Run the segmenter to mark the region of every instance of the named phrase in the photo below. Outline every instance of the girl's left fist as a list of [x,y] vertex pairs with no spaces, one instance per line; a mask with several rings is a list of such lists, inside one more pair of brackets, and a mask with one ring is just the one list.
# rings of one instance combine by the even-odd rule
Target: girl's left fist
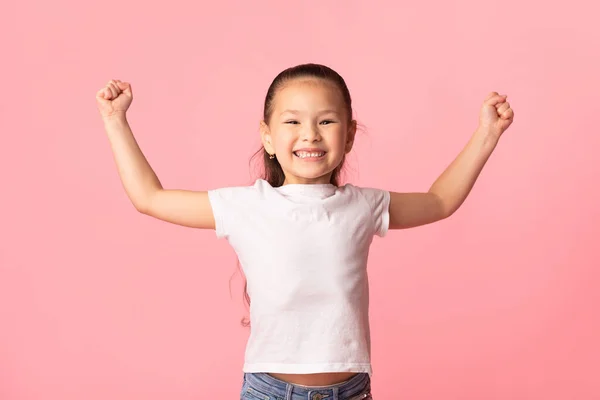
[[506,101],[507,97],[506,95],[500,95],[496,92],[491,92],[487,97],[484,102],[480,112],[479,129],[495,137],[499,138],[506,129],[512,124],[514,116],[514,112],[509,103]]

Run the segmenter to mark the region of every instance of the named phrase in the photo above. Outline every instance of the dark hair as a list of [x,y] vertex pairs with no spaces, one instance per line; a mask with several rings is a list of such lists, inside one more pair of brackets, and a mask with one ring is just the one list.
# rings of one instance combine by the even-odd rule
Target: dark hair
[[[264,103],[263,119],[265,123],[269,123],[274,107],[273,103],[276,94],[283,86],[294,79],[303,78],[313,78],[322,79],[335,84],[340,91],[344,100],[347,118],[350,124],[353,114],[351,96],[348,88],[342,76],[329,67],[323,65],[311,63],[307,63],[288,68],[278,74],[274,79],[268,89]],[[265,180],[273,187],[277,187],[282,186],[285,180],[285,176],[281,166],[276,157],[271,159],[263,146],[251,157],[262,156],[263,163],[262,167],[261,178]],[[345,155],[340,163],[341,164],[336,167],[331,176],[330,183],[339,187],[340,179],[340,174],[345,162]],[[250,298],[247,291],[247,282],[244,276],[244,299],[248,306],[250,305]],[[250,323],[248,318],[242,318],[242,326],[249,326]],[[238,259],[238,268],[243,273],[241,266]]]

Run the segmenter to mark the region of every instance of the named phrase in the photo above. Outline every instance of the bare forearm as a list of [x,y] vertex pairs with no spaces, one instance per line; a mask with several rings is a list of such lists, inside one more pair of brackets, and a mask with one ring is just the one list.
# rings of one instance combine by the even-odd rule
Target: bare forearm
[[452,215],[463,203],[473,187],[479,175],[497,144],[497,140],[483,131],[477,130],[472,136],[469,141],[460,153],[440,176],[438,177],[429,190],[429,192],[438,196],[442,202],[445,216]]
[[125,115],[125,114],[104,119],[104,125],[113,153],[121,181],[128,196],[136,208],[141,211],[147,206],[153,193],[162,188],[161,183],[145,157],[136,141]]

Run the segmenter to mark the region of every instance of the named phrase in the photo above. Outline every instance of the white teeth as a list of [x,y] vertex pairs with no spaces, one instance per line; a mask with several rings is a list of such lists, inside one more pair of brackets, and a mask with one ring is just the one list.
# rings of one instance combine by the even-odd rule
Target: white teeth
[[313,153],[305,152],[295,152],[296,155],[301,158],[314,157],[320,157],[324,155],[324,152],[311,152]]

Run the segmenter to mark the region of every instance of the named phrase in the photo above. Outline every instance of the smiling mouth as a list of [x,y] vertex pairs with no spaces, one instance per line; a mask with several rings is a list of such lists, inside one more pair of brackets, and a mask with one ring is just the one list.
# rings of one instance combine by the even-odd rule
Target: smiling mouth
[[309,158],[315,159],[323,157],[323,156],[327,153],[323,151],[315,152],[300,151],[296,151],[292,153],[298,158],[305,159]]

